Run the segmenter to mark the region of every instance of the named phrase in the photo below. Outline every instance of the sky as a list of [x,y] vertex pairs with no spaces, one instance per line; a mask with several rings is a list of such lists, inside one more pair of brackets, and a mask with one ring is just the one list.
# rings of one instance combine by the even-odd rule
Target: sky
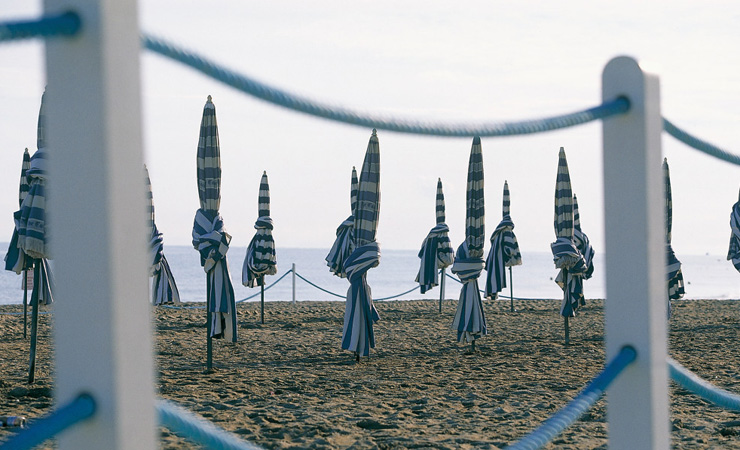
[[[328,103],[400,117],[452,121],[509,121],[546,117],[588,108],[601,103],[601,72],[610,58],[631,55],[660,77],[663,116],[685,130],[734,153],[740,153],[740,32],[740,6],[736,2],[644,1],[597,2],[479,1],[453,3],[429,1],[242,1],[147,0],[139,2],[140,30],[197,52],[232,69],[277,87]],[[276,246],[330,249],[336,227],[350,214],[350,177],[353,164],[359,171],[372,130],[333,122],[290,111],[252,98],[177,63],[143,50],[141,55],[142,117],[145,159],[151,175],[157,225],[168,245],[190,245],[193,218],[197,209],[196,154],[202,109],[209,94],[213,97],[219,126],[223,175],[221,213],[234,246],[246,246],[254,234],[261,172],[268,171]],[[559,147],[566,149],[574,193],[578,195],[582,226],[598,253],[604,248],[604,223],[601,124],[597,122],[572,128],[528,136],[482,139],[485,172],[486,232],[489,236],[500,220],[503,182],[507,179],[511,190],[511,215],[522,251],[548,251],[553,240],[553,197]],[[466,172],[472,138],[423,137],[379,130],[382,192],[378,240],[385,249],[417,249],[435,222],[436,181],[443,179],[451,241],[456,248],[464,238]],[[699,153],[663,133],[663,152],[670,162],[673,191],[673,247],[677,254],[726,254],[730,232],[729,215],[740,188],[740,168]],[[34,41],[0,45],[0,241],[11,239],[23,148],[35,151],[37,114],[45,80],[42,42]],[[35,18],[42,9],[39,1],[5,0],[2,19]]]

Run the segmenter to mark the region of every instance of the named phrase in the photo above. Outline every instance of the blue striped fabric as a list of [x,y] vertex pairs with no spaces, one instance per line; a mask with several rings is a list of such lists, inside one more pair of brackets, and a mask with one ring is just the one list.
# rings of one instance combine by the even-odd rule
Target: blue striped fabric
[[226,257],[231,237],[225,230],[223,220],[218,211],[220,204],[220,190],[221,176],[219,139],[214,105],[210,96],[208,96],[201,123],[197,157],[197,175],[199,198],[201,208],[196,211],[192,235],[194,248],[200,253],[200,263],[207,275],[207,302],[211,323],[211,338],[224,338],[233,342],[237,342],[237,327],[235,297]]
[[368,145],[359,178],[357,198],[357,203],[353,211],[355,248],[346,261],[344,269],[351,284],[347,294],[343,329],[342,348],[353,352],[360,356],[369,356],[369,350],[375,346],[373,324],[380,319],[372,301],[371,290],[367,283],[366,276],[368,270],[379,265],[380,255],[379,245],[375,240],[380,209],[380,160],[379,141],[374,128]]
[[[354,249],[354,216],[350,215],[336,230],[336,238],[326,258],[325,259],[331,273],[341,278],[345,278],[347,276],[344,268],[345,262]],[[350,197],[351,203],[351,211],[354,211],[357,202],[358,184],[357,173],[354,166],[352,172]]]
[[730,217],[731,234],[727,258],[727,260],[731,260],[734,267],[740,272],[740,194],[738,200],[733,206]]
[[438,179],[435,211],[437,224],[430,231],[424,240],[422,246],[418,255],[421,260],[420,268],[415,281],[419,283],[421,292],[423,294],[439,284],[439,269],[444,269],[452,264],[454,257],[448,234],[449,230],[448,226],[444,223],[445,219],[445,205],[441,179]]
[[452,328],[457,331],[457,338],[459,342],[471,342],[487,334],[487,327],[477,280],[484,267],[483,254],[483,249],[485,238],[484,209],[484,178],[481,142],[479,136],[474,136],[472,144],[468,168],[466,194],[466,217],[465,240],[458,248],[451,271],[458,276],[463,284]]
[[498,297],[498,293],[507,286],[505,268],[523,264],[522,263],[521,255],[516,237],[513,231],[514,225],[510,217],[510,194],[507,182],[505,180],[503,195],[502,220],[494,231],[491,237],[491,248],[486,262],[485,269],[487,271],[485,297],[494,300]]
[[37,125],[37,149],[42,149],[47,147],[46,142],[46,117],[45,104],[46,88],[42,95]]
[[[13,271],[19,274],[24,270],[31,269],[33,265],[33,261],[26,257],[25,253],[21,252],[18,246],[18,229],[14,227],[12,235],[5,258],[5,269],[9,271]],[[20,179],[19,194],[19,207],[21,207],[27,195],[30,188],[27,178],[27,172],[30,167],[30,155],[26,147],[23,156]]]
[[[559,154],[558,168],[556,181],[554,226],[556,237],[556,241],[550,245],[556,268],[562,269],[556,278],[556,282],[564,291],[564,296],[559,313],[564,317],[574,317],[583,293],[583,277],[587,269],[583,256],[575,245],[574,238],[574,227],[573,198],[569,173],[565,151],[561,146]],[[567,276],[564,276],[563,270],[566,271]]]
[[[668,296],[669,300],[674,300],[682,298],[685,293],[684,288],[684,282],[681,267],[681,263],[676,257],[671,245],[672,235],[672,192],[670,178],[670,170],[667,162],[667,158],[664,158],[663,169],[665,188],[665,219],[667,264],[666,271]],[[670,315],[670,302],[668,308]]]
[[18,247],[30,257],[36,259],[50,257],[46,231],[46,217],[45,213],[46,205],[45,199],[46,179],[46,150],[42,148],[36,151],[31,159],[31,166],[26,173],[30,185],[28,193],[16,216],[16,227],[18,231]]
[[256,233],[248,246],[242,270],[242,284],[249,287],[264,286],[264,276],[277,274],[277,261],[274,240],[272,235],[273,223],[270,214],[270,206],[269,185],[266,172],[264,172],[261,179],[259,194],[258,209],[259,217],[255,224]]
[[[574,224],[574,234],[573,241],[580,254],[582,255],[586,268],[583,274],[583,280],[587,280],[592,277],[594,269],[593,260],[595,252],[587,235],[582,231],[580,223],[580,218],[577,198],[575,194],[573,196]],[[585,306],[585,297],[582,292],[579,301],[581,306]]]
[[148,213],[148,225],[150,232],[150,240],[149,244],[151,265],[150,268],[150,275],[152,278],[152,303],[155,305],[180,303],[179,291],[167,260],[163,252],[163,235],[158,230],[155,223],[155,217],[150,177],[147,167],[144,165],[145,179],[147,187]]

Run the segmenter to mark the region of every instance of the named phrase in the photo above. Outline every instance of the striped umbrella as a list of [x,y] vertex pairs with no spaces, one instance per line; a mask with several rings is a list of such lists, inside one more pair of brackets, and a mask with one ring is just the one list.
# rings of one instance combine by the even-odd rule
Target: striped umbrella
[[[436,198],[436,226],[432,228],[424,240],[418,255],[421,260],[420,269],[415,280],[420,284],[420,289],[422,294],[438,285],[439,280],[438,275],[438,270],[442,269],[442,277],[444,277],[444,269],[452,264],[454,257],[453,252],[448,235],[449,229],[445,222],[445,205],[441,179],[438,178]],[[441,305],[442,296],[440,296],[440,309]]]
[[345,262],[354,249],[354,211],[357,201],[358,185],[357,172],[353,166],[351,180],[351,208],[352,214],[336,229],[336,238],[328,254],[325,259],[331,273],[341,278],[346,278],[347,276],[344,268]]
[[148,212],[148,227],[150,231],[150,255],[152,263],[150,267],[150,275],[152,278],[152,303],[156,305],[169,304],[173,303],[178,304],[180,303],[179,291],[167,260],[163,252],[163,235],[158,230],[155,223],[155,216],[150,178],[148,170],[145,164],[144,169],[147,188]]
[[684,282],[681,267],[681,263],[676,257],[671,245],[672,235],[672,192],[670,178],[670,170],[667,162],[667,158],[664,158],[663,165],[663,171],[665,187],[665,220],[666,242],[667,265],[666,269],[667,279],[667,288],[669,301],[668,304],[668,315],[670,316],[671,309],[670,300],[674,300],[682,298],[684,294]]
[[586,270],[586,265],[582,255],[578,250],[573,240],[574,230],[573,200],[570,177],[564,148],[560,147],[555,196],[554,221],[556,240],[551,245],[555,266],[561,270],[556,280],[564,291],[564,296],[559,313],[564,317],[565,331],[565,344],[569,345],[569,317],[574,317],[582,291],[583,275]]
[[735,268],[740,272],[740,194],[738,200],[733,206],[730,216],[730,224],[732,232],[731,234],[727,258],[727,260],[731,260]]
[[[498,225],[491,236],[491,249],[487,258],[485,268],[487,272],[486,282],[485,297],[495,300],[502,289],[507,286],[505,268],[509,266],[510,272],[510,279],[513,266],[522,264],[522,260],[517,239],[513,231],[514,225],[510,215],[510,194],[507,180],[505,181],[503,194],[502,220]],[[510,308],[512,312],[514,311],[513,302],[513,285],[511,291],[511,301]]]
[[[574,193],[573,198],[574,226],[574,233],[573,240],[576,246],[583,258],[586,268],[582,278],[586,280],[592,277],[594,269],[593,260],[595,253],[590,243],[588,236],[581,229],[578,203],[576,195]],[[581,306],[585,306],[585,298],[582,292],[579,301]]]
[[477,280],[484,267],[485,218],[484,195],[484,176],[481,144],[480,139],[477,135],[473,140],[469,159],[466,194],[466,215],[465,240],[457,249],[451,271],[458,276],[463,284],[452,328],[457,331],[457,338],[459,342],[470,342],[473,351],[475,347],[475,340],[487,334],[487,327]]
[[277,263],[274,240],[272,234],[273,222],[270,216],[270,199],[268,178],[265,170],[262,176],[260,184],[258,203],[258,218],[254,226],[256,232],[248,246],[242,270],[242,285],[250,287],[261,286],[261,320],[264,324],[264,276],[277,274]]
[[357,360],[362,356],[369,356],[370,349],[375,347],[373,324],[380,319],[372,301],[371,291],[366,279],[367,271],[379,265],[380,249],[376,237],[380,208],[380,160],[379,143],[376,130],[373,129],[367,148],[360,175],[358,187],[357,201],[354,211],[354,230],[355,248],[345,262],[344,268],[352,286],[348,289],[343,329],[342,348],[354,352]]
[[200,263],[207,275],[207,289],[206,293],[207,311],[207,370],[212,369],[212,338],[224,338],[233,342],[237,342],[237,322],[234,290],[230,277],[226,255],[231,239],[224,227],[223,220],[219,213],[221,176],[219,139],[215,108],[209,95],[203,111],[197,155],[197,177],[200,206],[195,215],[192,234],[194,247],[200,254]]

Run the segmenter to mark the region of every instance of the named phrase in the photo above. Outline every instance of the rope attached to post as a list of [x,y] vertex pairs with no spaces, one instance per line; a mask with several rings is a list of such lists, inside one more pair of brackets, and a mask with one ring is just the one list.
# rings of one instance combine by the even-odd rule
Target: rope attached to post
[[0,23],[0,42],[28,39],[38,37],[74,36],[81,30],[81,21],[79,16],[73,12],[66,12],[61,14],[57,15],[43,17],[35,20],[19,21]]
[[693,373],[676,361],[669,357],[668,361],[670,376],[677,384],[695,394],[703,399],[713,403],[723,408],[736,411],[740,411],[740,396],[714,386]]

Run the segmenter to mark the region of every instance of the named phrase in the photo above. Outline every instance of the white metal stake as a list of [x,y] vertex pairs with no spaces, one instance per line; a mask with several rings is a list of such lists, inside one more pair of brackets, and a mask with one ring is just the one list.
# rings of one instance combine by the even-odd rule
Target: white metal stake
[[296,268],[295,263],[292,263],[292,301],[295,306],[296,303]]
[[55,38],[45,41],[47,76],[48,206],[51,228],[52,255],[56,260],[55,323],[55,403],[64,404],[84,391],[92,395],[96,403],[96,414],[89,420],[69,428],[58,436],[60,450],[124,449],[154,450],[157,446],[157,422],[154,409],[152,334],[148,296],[148,277],[145,187],[143,172],[140,84],[140,43],[136,0],[44,0],[45,14],[56,14],[71,10],[80,15],[82,26],[79,35],[72,38]]
[[643,70],[633,58],[617,57],[609,62],[603,72],[603,101],[623,96],[630,100],[629,113],[603,119],[603,154],[604,180],[606,281],[607,297],[605,308],[607,361],[612,359],[624,345],[631,345],[637,352],[637,360],[617,377],[608,392],[607,408],[609,447],[613,449],[668,449],[670,444],[668,396],[666,304],[663,189],[661,173],[661,141],[662,123],[658,77]]

